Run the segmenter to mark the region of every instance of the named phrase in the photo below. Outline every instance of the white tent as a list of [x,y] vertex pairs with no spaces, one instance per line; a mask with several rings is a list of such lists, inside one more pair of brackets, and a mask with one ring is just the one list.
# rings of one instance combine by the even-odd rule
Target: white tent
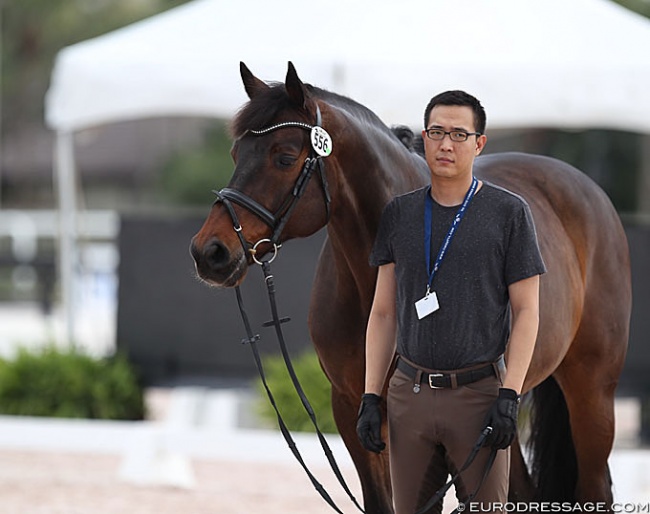
[[75,255],[74,133],[90,126],[143,117],[185,115],[229,118],[246,100],[237,69],[241,59],[263,80],[283,80],[288,59],[293,61],[302,80],[349,96],[372,109],[387,123],[420,127],[423,108],[433,94],[448,88],[463,88],[480,98],[488,111],[488,128],[548,126],[567,128],[618,128],[650,133],[650,105],[646,93],[650,79],[650,22],[608,0],[465,0],[461,5],[443,0],[372,0],[309,2],[302,0],[198,0],[98,38],[64,48],[57,57],[46,101],[46,121],[57,133],[56,166],[61,214],[61,266],[64,302],[68,313],[68,335],[72,335],[73,313],[70,297],[74,282],[73,266]]
[[650,131],[650,105],[645,96],[650,79],[650,21],[607,0],[466,0],[462,6],[442,0],[407,0],[397,3],[387,0],[331,0],[323,2],[248,0],[198,0],[106,35],[64,49],[58,55],[46,101],[46,116],[49,126],[58,131],[72,131],[113,121],[159,115],[188,115],[230,117],[246,99],[239,79],[238,62],[243,59],[260,78],[283,80],[287,60],[292,60],[303,80],[348,95],[373,109],[385,122],[419,126],[423,107],[434,92],[450,87],[467,89],[484,101],[492,128],[542,126],[583,128],[598,126]]

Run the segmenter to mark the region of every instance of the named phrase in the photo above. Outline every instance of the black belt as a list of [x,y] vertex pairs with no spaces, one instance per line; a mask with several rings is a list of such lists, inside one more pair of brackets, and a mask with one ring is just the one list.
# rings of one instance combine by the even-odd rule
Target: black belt
[[490,363],[478,368],[461,372],[443,373],[445,372],[430,373],[425,370],[416,367],[406,362],[403,358],[399,358],[397,362],[397,368],[415,380],[414,383],[414,392],[419,392],[421,383],[426,380],[432,389],[436,389],[449,388],[454,389],[458,387],[476,382],[484,378],[492,376],[496,376],[496,363]]

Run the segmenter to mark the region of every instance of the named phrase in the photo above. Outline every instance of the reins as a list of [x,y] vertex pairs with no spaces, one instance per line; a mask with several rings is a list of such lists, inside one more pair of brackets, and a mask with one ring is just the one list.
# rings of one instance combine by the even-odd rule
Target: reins
[[[312,147],[299,176],[289,194],[278,211],[274,214],[244,193],[230,188],[214,191],[217,197],[216,202],[222,203],[228,212],[233,222],[233,227],[246,254],[250,253],[254,262],[261,266],[267,290],[272,317],[271,321],[264,323],[263,327],[274,327],[281,352],[295,390],[316,431],[320,444],[333,472],[350,499],[361,512],[365,512],[352,493],[343,476],[326,439],[318,425],[314,411],[301,385],[293,367],[281,326],[290,318],[279,318],[274,283],[270,265],[277,255],[281,233],[308,184],[314,170],[318,168],[324,195],[327,221],[330,215],[330,196],[322,158],[331,152],[331,141],[327,132],[315,130],[321,128],[321,113],[317,106],[317,118],[315,127],[303,123],[293,122],[285,122],[262,130],[249,132],[255,135],[263,135],[271,131],[287,127],[299,127],[311,131]],[[240,287],[235,287],[238,305],[246,332],[246,338],[241,342],[250,345],[257,369],[270,402],[276,414],[281,432],[291,451],[320,495],[336,512],[343,514],[329,494],[308,468],[287,426],[282,417],[272,393],[268,385],[257,345],[261,337],[253,332],[245,307]],[[252,245],[243,237],[241,225],[232,204],[233,202],[253,212],[273,230],[270,238],[261,240]],[[257,258],[257,247],[264,242],[273,246],[273,254],[269,259]],[[318,141],[324,132],[329,149],[317,146],[325,144],[322,139]]]
[[[492,431],[492,427],[488,427],[484,428],[469,454],[465,462],[461,468],[457,470],[450,480],[443,486],[428,500],[424,506],[417,510],[415,514],[425,514],[432,507],[441,500],[449,489],[458,479],[463,471],[465,471],[473,462],[479,451],[483,445],[486,438]],[[450,514],[458,514],[462,512],[466,509],[468,503],[472,501],[484,483],[491,469],[495,459],[497,450],[493,448],[491,448],[481,480],[475,489],[464,502],[459,503],[458,507]]]
[[[315,429],[322,448],[332,470],[343,488],[351,500],[361,512],[365,512],[361,507],[347,485],[326,439],[318,425],[314,411],[306,396],[293,367],[282,329],[282,324],[290,320],[287,318],[279,318],[274,283],[270,265],[277,255],[278,246],[274,244],[274,252],[269,260],[260,260],[254,255],[254,259],[262,268],[270,305],[272,317],[271,321],[264,323],[265,327],[274,327],[284,361],[294,387]],[[323,498],[336,512],[343,514],[326,490],[311,472],[307,466],[279,410],[273,395],[267,383],[257,344],[261,337],[253,332],[239,286],[235,287],[238,305],[246,332],[246,338],[241,342],[250,345],[258,372],[269,400],[275,412],[281,432],[291,451],[309,478],[316,490]],[[234,226],[241,243],[245,245],[246,241],[241,233],[241,226],[229,200],[224,198],[222,201],[233,218]],[[252,247],[253,250],[260,242],[269,242],[269,240],[262,240]]]
[[[244,193],[231,188],[225,188],[214,192],[217,197],[214,203],[222,203],[228,212],[245,255],[251,254],[253,261],[261,266],[267,290],[272,320],[264,323],[263,327],[274,327],[279,346],[288,372],[295,390],[316,431],[320,444],[333,472],[349,498],[361,513],[366,513],[352,493],[343,476],[326,439],[318,425],[314,411],[296,375],[285,341],[281,325],[291,319],[279,317],[276,300],[274,279],[270,266],[277,256],[282,232],[299,200],[304,192],[315,168],[320,175],[328,222],[330,215],[330,196],[322,158],[331,153],[331,140],[328,133],[321,128],[321,113],[317,105],[316,126],[298,122],[285,122],[260,130],[248,130],[251,134],[259,136],[284,127],[298,127],[311,131],[312,148],[290,193],[277,211],[273,213]],[[269,400],[276,414],[280,430],[291,451],[322,498],[339,514],[343,514],[330,495],[308,468],[280,412],[274,397],[268,385],[257,344],[261,337],[253,332],[240,289],[237,285],[235,289],[238,305],[246,333],[242,343],[250,345],[259,375]],[[239,220],[232,203],[240,205],[256,215],[272,229],[271,237],[262,239],[251,245],[245,238]],[[443,498],[447,491],[474,460],[492,428],[487,426],[482,432],[464,464],[454,475],[416,514],[423,514]],[[496,456],[496,451],[492,448],[481,481],[465,502],[460,504],[453,514],[462,512],[464,505],[473,499],[486,479]],[[257,257],[257,247],[265,242],[272,246],[273,254],[267,259]]]

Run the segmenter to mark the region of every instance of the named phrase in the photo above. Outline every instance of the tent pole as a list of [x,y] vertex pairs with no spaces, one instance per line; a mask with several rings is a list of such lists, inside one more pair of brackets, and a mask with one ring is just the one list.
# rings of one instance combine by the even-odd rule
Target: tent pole
[[641,215],[642,219],[650,219],[650,134],[644,134],[641,139],[640,177],[637,196],[637,212]]
[[57,187],[59,210],[59,273],[61,288],[61,297],[64,322],[63,342],[75,347],[75,294],[77,259],[76,245],[77,241],[75,168],[74,149],[74,133],[58,131],[56,135],[55,160],[55,183]]

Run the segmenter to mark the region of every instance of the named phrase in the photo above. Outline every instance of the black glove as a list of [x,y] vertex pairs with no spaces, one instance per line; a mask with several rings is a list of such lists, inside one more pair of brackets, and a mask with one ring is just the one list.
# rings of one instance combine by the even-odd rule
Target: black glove
[[367,450],[376,453],[380,453],[385,448],[385,444],[381,439],[381,432],[382,416],[380,408],[381,397],[375,394],[370,393],[362,395],[362,402],[359,410],[357,424],[357,435],[363,447]]
[[484,446],[490,446],[496,449],[505,449],[512,443],[517,431],[517,422],[520,397],[515,390],[504,388],[500,388],[498,398],[488,413],[486,417],[485,425],[492,427],[492,430],[485,439]]

